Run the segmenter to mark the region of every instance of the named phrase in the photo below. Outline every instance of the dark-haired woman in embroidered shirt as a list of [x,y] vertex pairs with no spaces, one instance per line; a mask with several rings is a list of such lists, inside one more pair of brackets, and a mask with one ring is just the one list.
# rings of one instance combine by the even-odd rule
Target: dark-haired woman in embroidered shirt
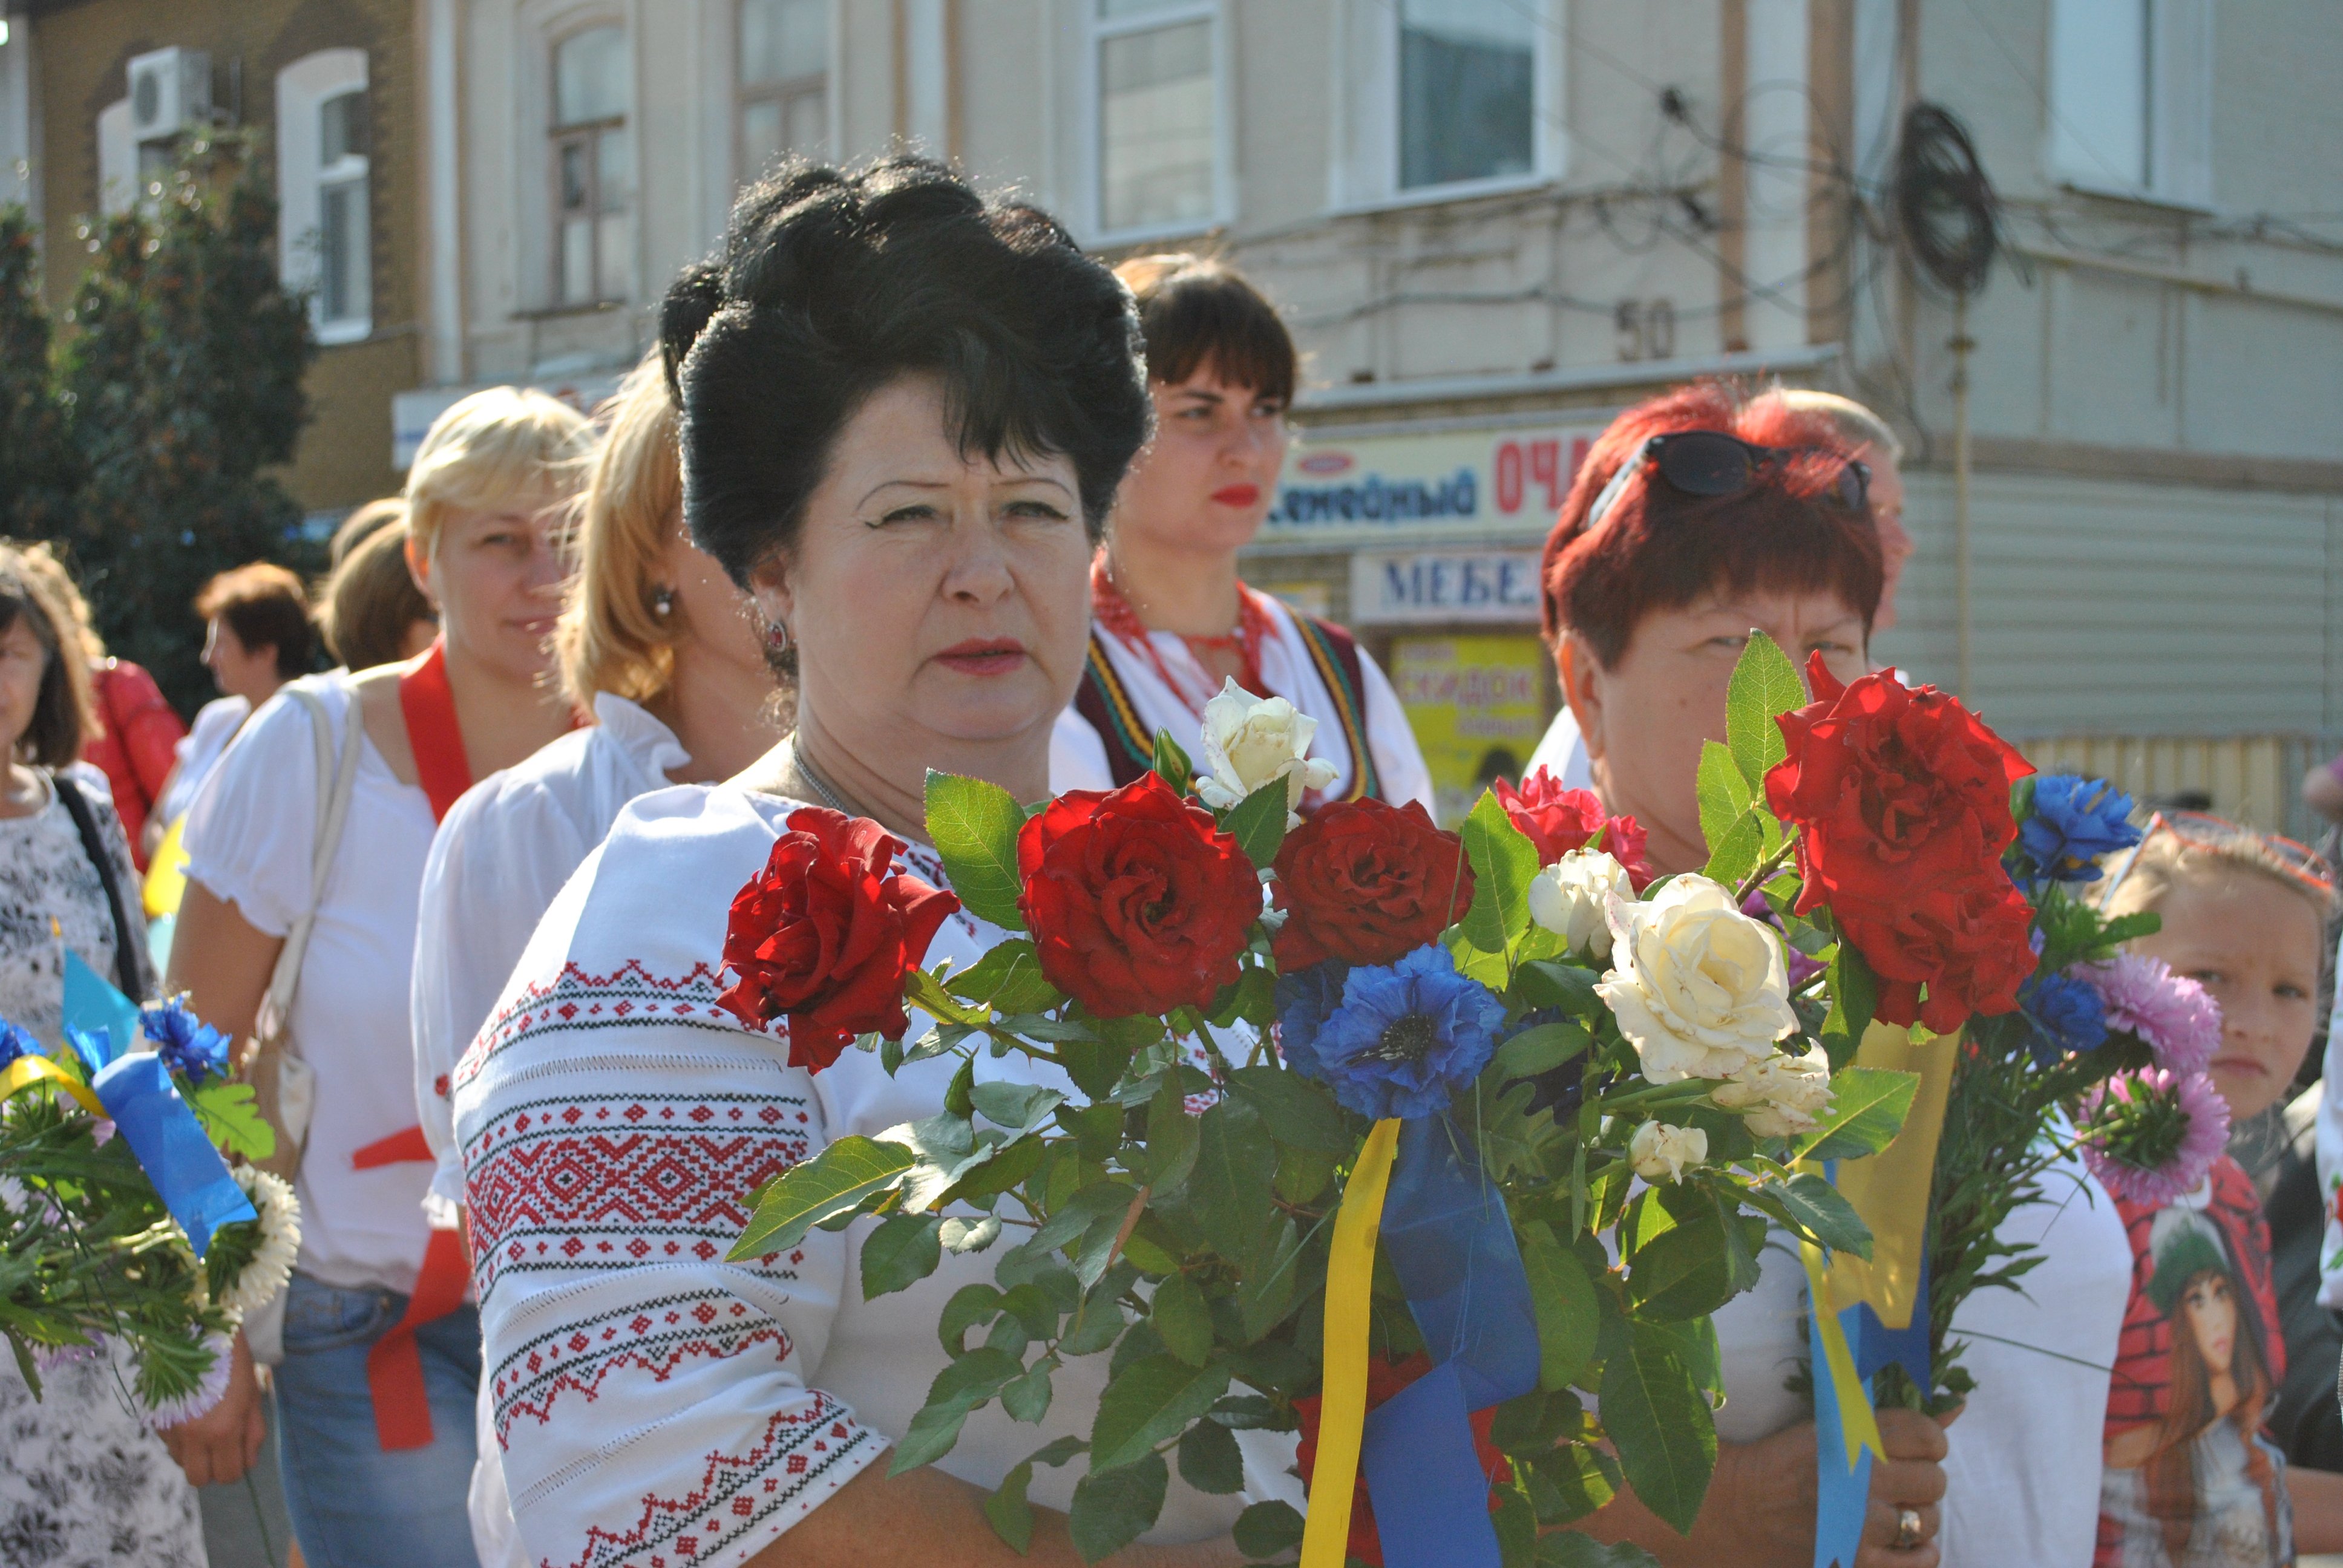
[[1342,628],[1294,611],[1240,580],[1236,555],[1256,534],[1273,502],[1289,438],[1285,417],[1299,373],[1296,348],[1272,306],[1234,270],[1189,255],[1135,258],[1117,270],[1139,304],[1157,427],[1117,493],[1109,546],[1091,568],[1093,629],[1085,674],[1072,712],[1055,736],[1051,782],[1058,788],[1120,786],[1146,771],[1159,729],[1191,747],[1209,701],[1229,679],[1257,697],[1283,697],[1318,723],[1311,754],[1334,767],[1334,781],[1304,799],[1305,813],[1326,801],[1367,796],[1433,807],[1432,779],[1404,714],[1383,672]]

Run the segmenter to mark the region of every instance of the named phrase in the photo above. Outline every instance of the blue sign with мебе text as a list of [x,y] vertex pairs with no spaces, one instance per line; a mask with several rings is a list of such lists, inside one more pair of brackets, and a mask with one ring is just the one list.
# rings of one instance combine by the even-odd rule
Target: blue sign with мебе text
[[1361,552],[1353,558],[1351,618],[1354,624],[1463,622],[1535,622],[1540,612],[1539,551],[1491,549],[1468,551]]

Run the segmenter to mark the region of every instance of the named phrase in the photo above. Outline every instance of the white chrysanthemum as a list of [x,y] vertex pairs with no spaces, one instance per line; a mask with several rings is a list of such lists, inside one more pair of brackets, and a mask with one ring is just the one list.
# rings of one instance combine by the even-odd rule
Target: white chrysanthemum
[[1748,1111],[1744,1123],[1754,1136],[1764,1138],[1790,1137],[1814,1131],[1832,1100],[1827,1059],[1818,1050],[1801,1056],[1780,1052],[1739,1070],[1712,1093],[1712,1099],[1722,1108]]
[[1680,1127],[1647,1120],[1631,1135],[1627,1154],[1632,1170],[1647,1181],[1680,1181],[1684,1166],[1704,1161],[1708,1151],[1708,1136],[1703,1129]]
[[1655,1084],[1696,1078],[1722,1080],[1773,1053],[1774,1043],[1795,1030],[1782,944],[1772,929],[1741,912],[1727,890],[1704,876],[1677,876],[1647,901],[1613,897],[1607,909],[1614,967],[1596,989],[1641,1056],[1644,1076]]
[[1256,699],[1228,678],[1222,691],[1205,705],[1201,739],[1204,772],[1198,775],[1194,785],[1200,800],[1213,809],[1227,809],[1281,777],[1287,782],[1288,828],[1300,825],[1296,810],[1307,789],[1323,789],[1333,781],[1336,770],[1329,761],[1307,758],[1318,720],[1297,711],[1283,697]]
[[1529,887],[1528,902],[1530,917],[1541,927],[1564,938],[1572,951],[1584,950],[1599,961],[1608,961],[1614,940],[1608,923],[1608,909],[1611,899],[1633,900],[1634,890],[1626,871],[1614,857],[1601,850],[1574,849],[1538,873]]
[[297,1254],[300,1240],[299,1207],[291,1186],[280,1178],[252,1165],[233,1167],[232,1174],[254,1206],[258,1218],[259,1242],[253,1259],[220,1297],[217,1304],[238,1318],[264,1305],[287,1285]]

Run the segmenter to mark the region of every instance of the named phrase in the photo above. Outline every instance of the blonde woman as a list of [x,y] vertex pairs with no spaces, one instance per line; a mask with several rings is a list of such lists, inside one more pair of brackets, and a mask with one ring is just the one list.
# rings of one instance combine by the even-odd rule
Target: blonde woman
[[[246,723],[196,799],[186,831],[188,885],[172,954],[172,989],[189,988],[198,1012],[238,1039],[249,1034],[288,934],[310,916],[287,1031],[315,1074],[316,1105],[298,1179],[304,1234],[286,1303],[277,1391],[279,1449],[287,1503],[306,1558],[344,1568],[472,1563],[463,1495],[470,1476],[479,1337],[459,1242],[430,1232],[420,1207],[432,1169],[414,1115],[408,994],[420,883],[437,822],[473,780],[519,761],[573,726],[574,709],[551,679],[568,511],[591,444],[590,426],[576,410],[540,394],[498,387],[459,401],[431,427],[408,475],[408,568],[440,613],[441,638],[417,658],[354,674],[342,671],[290,683]],[[250,1461],[237,1436],[256,1391],[246,1372],[214,1414],[179,1429],[173,1452],[197,1483],[236,1479]],[[331,790],[314,726],[323,719],[332,757],[356,757],[346,830],[330,846],[323,883],[314,882],[319,819]]]
[[[691,546],[683,528],[676,422],[659,357],[655,352],[626,381],[585,498],[578,575],[557,636],[563,683],[571,701],[595,714],[596,726],[565,737],[468,791],[445,821],[425,872],[412,990],[416,1101],[437,1164],[430,1204],[436,1222],[454,1224],[465,1179],[448,1109],[449,1074],[490,1010],[547,906],[630,799],[673,783],[711,781],[740,771],[780,738],[779,693],[746,601],[713,559]],[[475,1545],[486,1568],[522,1562],[484,1395],[470,1503]]]

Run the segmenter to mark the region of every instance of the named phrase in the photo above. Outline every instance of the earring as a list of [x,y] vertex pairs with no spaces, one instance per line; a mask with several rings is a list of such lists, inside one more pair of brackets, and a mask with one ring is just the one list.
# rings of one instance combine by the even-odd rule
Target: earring
[[651,608],[656,616],[664,618],[671,613],[676,600],[675,591],[671,587],[662,584],[653,589],[651,597]]
[[777,618],[769,623],[766,635],[769,652],[776,657],[788,653],[794,644],[788,624]]

